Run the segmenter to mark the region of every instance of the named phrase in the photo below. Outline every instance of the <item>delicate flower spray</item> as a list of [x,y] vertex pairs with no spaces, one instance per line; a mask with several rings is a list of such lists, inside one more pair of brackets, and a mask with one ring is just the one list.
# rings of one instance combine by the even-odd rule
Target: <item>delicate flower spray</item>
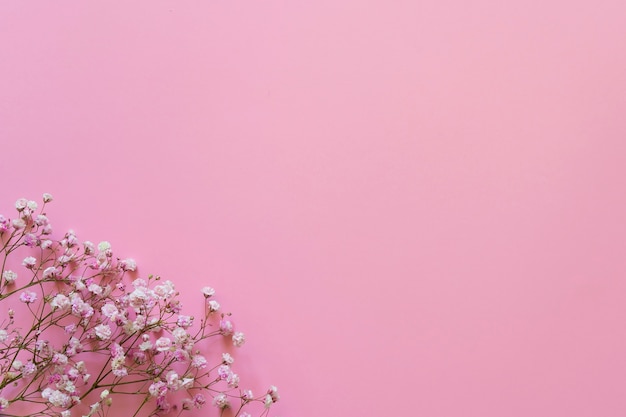
[[196,327],[196,318],[183,314],[174,284],[157,276],[131,280],[128,274],[136,270],[135,260],[115,258],[108,242],[94,243],[79,240],[71,230],[60,239],[53,238],[51,225],[43,209],[53,196],[44,193],[42,208],[34,201],[20,199],[14,204],[18,214],[12,220],[0,215],[0,240],[2,269],[0,279],[0,415],[21,416],[107,416],[110,411],[129,416],[179,415],[187,410],[198,409],[209,403],[214,407],[211,415],[249,417],[251,409],[261,416],[267,416],[271,407],[279,398],[276,387],[272,386],[260,396],[240,387],[240,379],[232,367],[234,360],[229,353],[205,352],[200,343],[212,337],[225,337],[237,348],[245,342],[244,334],[234,330],[228,315],[221,312],[219,303],[213,299],[215,291],[208,286],[201,289],[205,313]]

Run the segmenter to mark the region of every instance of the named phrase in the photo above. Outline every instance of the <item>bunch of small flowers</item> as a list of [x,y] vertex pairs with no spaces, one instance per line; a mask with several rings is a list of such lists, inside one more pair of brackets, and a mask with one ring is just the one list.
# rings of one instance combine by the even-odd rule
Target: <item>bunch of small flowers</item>
[[[183,312],[174,283],[156,276],[137,278],[135,260],[115,258],[108,242],[93,243],[79,240],[71,229],[60,239],[53,238],[51,225],[44,210],[53,197],[44,193],[41,209],[35,201],[20,199],[14,204],[18,214],[13,218],[0,217],[0,261],[2,265],[0,280],[0,411],[15,416],[103,416],[125,396],[131,395],[137,410],[123,415],[159,415],[201,408],[209,401],[220,416],[228,408],[233,416],[249,417],[250,404],[259,402],[260,415],[267,415],[271,406],[279,399],[276,387],[272,386],[260,396],[254,396],[250,390],[240,388],[240,378],[233,368],[234,358],[227,352],[204,352],[200,342],[213,337],[225,338],[237,348],[245,342],[244,334],[235,330],[228,314],[222,314],[211,287],[201,288],[205,314],[199,321]],[[126,408],[129,400],[121,400]]]

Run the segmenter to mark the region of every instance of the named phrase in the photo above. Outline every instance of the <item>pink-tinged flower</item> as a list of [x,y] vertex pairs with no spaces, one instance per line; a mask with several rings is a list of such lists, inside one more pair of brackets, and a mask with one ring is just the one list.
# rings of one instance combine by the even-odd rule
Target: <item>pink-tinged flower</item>
[[48,249],[52,246],[53,242],[51,240],[47,239],[42,241],[40,247],[43,249]]
[[27,233],[24,237],[24,244],[28,247],[34,247],[36,246],[38,241],[37,236],[31,233]]
[[235,332],[232,337],[233,345],[237,347],[241,347],[244,344],[245,340],[245,335],[241,332]]
[[183,328],[179,327],[176,327],[172,333],[173,336],[175,341],[175,344],[180,345],[184,344],[189,338],[190,336]]
[[232,373],[228,376],[227,381],[227,383],[229,387],[233,388],[237,388],[239,386],[240,378],[236,373]]
[[47,268],[46,268],[43,273],[43,278],[46,279],[50,279],[55,278],[57,277],[59,272],[57,268],[52,266]]
[[68,357],[64,354],[57,352],[56,352],[53,357],[52,362],[53,363],[57,365],[66,365],[68,362]]
[[9,401],[3,397],[0,397],[0,411],[5,410],[7,409],[9,405]]
[[66,310],[70,308],[71,304],[70,299],[66,296],[63,294],[57,294],[50,302],[50,304],[53,310],[56,309]]
[[31,212],[35,211],[38,207],[38,205],[35,201],[31,200],[30,199],[27,203],[27,207]]
[[8,285],[9,284],[13,283],[16,280],[18,276],[17,273],[14,272],[10,270],[7,270],[2,273],[2,277]]
[[243,391],[242,398],[245,401],[252,401],[254,398],[253,393],[252,391],[248,389]]
[[167,412],[170,410],[170,405],[165,396],[162,396],[158,397],[156,402],[157,404],[157,408],[162,411]]
[[12,222],[12,226],[17,230],[21,230],[25,228],[26,227],[26,223],[23,219],[19,218],[20,219],[13,219]]
[[230,367],[227,365],[220,365],[217,370],[219,378],[223,380],[227,379],[230,376],[231,372]]
[[220,305],[217,301],[213,300],[209,300],[211,301],[208,301],[209,311],[211,312],[215,312],[219,310],[220,309]]
[[90,241],[85,241],[84,243],[83,241],[84,252],[86,255],[90,255],[94,253],[95,252],[95,248],[93,243]]
[[168,388],[173,391],[178,390],[180,387],[180,381],[179,376],[175,371],[171,370],[166,375],[166,380]]
[[26,291],[22,292],[19,298],[21,302],[28,304],[35,302],[37,299],[37,295],[35,292],[29,291]]
[[45,215],[41,214],[39,214],[39,216],[38,214],[34,220],[34,223],[38,226],[44,226],[50,223],[49,222],[48,218]]
[[144,351],[138,350],[137,352],[137,350],[133,352],[132,357],[133,361],[138,364],[144,364],[146,361],[147,360],[147,356]]
[[112,332],[111,328],[107,325],[105,324],[101,324],[95,327],[95,335],[101,340],[107,340],[111,338]]
[[137,267],[135,260],[131,258],[126,259],[122,260],[119,263],[120,268],[124,271],[135,271]]
[[171,298],[174,294],[175,296],[175,289],[174,284],[170,281],[169,280],[160,285],[158,285],[154,287],[154,292],[156,295],[162,299],[166,299]]
[[117,343],[113,343],[113,344],[111,347],[111,356],[114,357],[124,356],[125,354],[124,350],[121,345],[120,345]]
[[201,394],[196,394],[193,399],[195,407],[197,408],[201,408],[206,402],[206,398]]
[[90,292],[96,295],[102,295],[103,291],[102,287],[100,285],[93,283],[87,287]]
[[206,298],[208,298],[214,295],[215,294],[215,290],[211,287],[206,286],[202,288],[201,291]]
[[269,394],[272,399],[273,402],[277,402],[279,400],[280,396],[279,396],[277,387],[272,385],[269,389],[268,388],[267,394]]
[[221,321],[220,319],[220,330],[222,334],[223,335],[227,336],[232,334],[233,332],[233,326],[231,321],[222,319]]
[[22,265],[29,269],[33,269],[35,267],[36,263],[36,258],[30,256],[28,257],[27,257],[23,260]]
[[15,207],[18,212],[20,212],[24,210],[27,206],[28,202],[28,200],[24,198],[19,198],[15,203]]
[[162,381],[156,381],[158,382],[154,382],[149,386],[148,391],[151,396],[156,397],[164,396],[167,392],[167,388],[166,384]]
[[265,408],[269,408],[273,403],[272,398],[269,394],[267,394],[264,399],[264,404]]
[[0,343],[3,342],[5,342],[8,338],[8,332],[4,329],[0,329]]
[[36,372],[37,368],[37,367],[33,362],[29,360],[23,367],[22,370],[22,374],[26,376],[28,376]]
[[195,368],[201,369],[207,366],[207,361],[205,357],[199,354],[195,354],[192,358],[191,366]]
[[106,303],[101,307],[101,311],[104,316],[109,319],[113,321],[115,321],[118,315],[120,314],[118,308],[112,303]]
[[230,406],[229,401],[226,395],[222,393],[221,393],[217,395],[216,395],[213,400],[213,405],[217,407],[217,408],[224,409]]
[[249,414],[250,413],[244,412],[240,414],[239,413],[239,417],[253,417]]
[[67,265],[69,263],[73,260],[73,255],[63,255],[58,258],[59,265],[60,264],[63,266]]
[[8,231],[11,227],[11,222],[7,219],[4,216],[0,215],[0,235]]
[[156,350],[160,352],[164,352],[170,350],[172,344],[171,340],[167,337],[160,337],[160,338],[156,340],[155,345]]
[[49,193],[44,193],[43,195],[43,199],[44,203],[47,203],[52,201],[53,200],[53,196]]
[[179,315],[178,319],[177,320],[177,325],[183,328],[188,328],[192,325],[193,321],[193,317],[184,315]]
[[228,353],[223,353],[222,356],[222,363],[226,364],[227,365],[232,365],[234,362],[234,358]]
[[72,324],[67,325],[64,327],[64,331],[69,334],[73,334],[77,330],[77,326],[76,325],[72,323]]
[[54,406],[64,408],[68,408],[71,404],[71,398],[69,395],[65,394],[58,390],[52,390],[51,388],[47,388],[42,391],[42,397]]

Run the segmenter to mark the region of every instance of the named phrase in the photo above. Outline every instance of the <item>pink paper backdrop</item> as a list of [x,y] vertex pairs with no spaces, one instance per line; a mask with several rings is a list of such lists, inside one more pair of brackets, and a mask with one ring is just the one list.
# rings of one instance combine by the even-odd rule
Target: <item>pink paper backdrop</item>
[[37,198],[46,190],[57,198],[49,212],[58,231],[73,227],[83,239],[111,241],[117,253],[137,258],[143,274],[157,273],[176,281],[191,307],[200,285],[213,284],[249,341],[240,356],[257,391],[274,382],[284,398],[272,415],[299,416],[555,417],[625,417],[626,411],[626,7],[624,1],[464,1],[210,0],[206,1],[4,2],[0,3],[0,212],[6,213],[17,197]]

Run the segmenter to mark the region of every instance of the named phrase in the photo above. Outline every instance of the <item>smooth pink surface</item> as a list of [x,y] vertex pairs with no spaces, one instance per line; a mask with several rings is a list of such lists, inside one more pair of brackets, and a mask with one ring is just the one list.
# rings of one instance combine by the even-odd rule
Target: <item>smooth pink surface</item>
[[271,382],[279,386],[284,400],[273,414],[282,416],[579,417],[624,417],[626,413],[626,7],[624,1],[276,1],[209,1],[195,2],[37,2],[5,1],[0,4],[0,212],[7,212],[15,199],[51,192],[57,200],[49,211],[58,231],[71,227],[84,239],[111,241],[117,253],[138,259],[142,273],[158,273],[177,282],[190,307],[201,285],[212,284],[250,341],[240,355],[259,391]]

